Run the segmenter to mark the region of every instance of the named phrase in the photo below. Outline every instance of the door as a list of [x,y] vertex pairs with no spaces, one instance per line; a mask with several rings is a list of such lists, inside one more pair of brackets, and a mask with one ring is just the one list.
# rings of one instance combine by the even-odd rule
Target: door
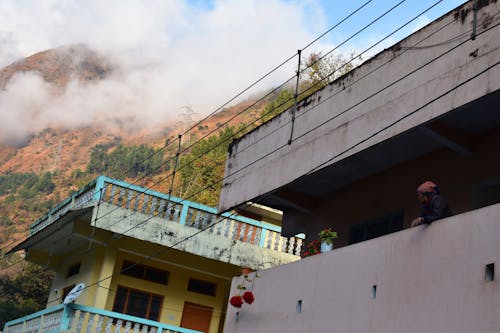
[[200,331],[208,333],[212,316],[213,308],[189,302],[185,302],[181,322],[181,327]]

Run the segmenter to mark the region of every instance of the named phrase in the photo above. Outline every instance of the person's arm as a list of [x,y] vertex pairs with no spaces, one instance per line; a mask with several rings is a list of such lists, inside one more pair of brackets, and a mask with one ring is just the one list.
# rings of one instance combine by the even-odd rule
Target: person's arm
[[430,206],[430,212],[426,215],[422,216],[423,222],[424,223],[429,224],[436,220],[446,217],[447,208],[447,204],[443,197],[439,196],[440,195],[436,195],[431,199]]

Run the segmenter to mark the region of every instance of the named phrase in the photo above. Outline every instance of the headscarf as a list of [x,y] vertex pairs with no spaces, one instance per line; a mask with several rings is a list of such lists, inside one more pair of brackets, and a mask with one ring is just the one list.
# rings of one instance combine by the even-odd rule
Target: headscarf
[[430,181],[426,181],[420,185],[417,189],[417,193],[437,193],[437,186],[434,182]]

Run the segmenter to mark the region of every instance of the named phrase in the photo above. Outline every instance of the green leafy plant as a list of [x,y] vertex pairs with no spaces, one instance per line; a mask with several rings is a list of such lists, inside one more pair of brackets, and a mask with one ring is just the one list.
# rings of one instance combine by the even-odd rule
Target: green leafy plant
[[324,242],[328,244],[332,244],[333,243],[333,239],[337,238],[337,232],[331,230],[331,228],[326,228],[324,229],[318,233],[318,237],[321,242]]

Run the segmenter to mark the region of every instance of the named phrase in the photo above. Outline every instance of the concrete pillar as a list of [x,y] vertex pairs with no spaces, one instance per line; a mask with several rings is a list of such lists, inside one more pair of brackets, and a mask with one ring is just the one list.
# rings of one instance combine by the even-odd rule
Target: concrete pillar
[[116,262],[116,258],[117,252],[115,248],[106,247],[104,251],[100,272],[98,276],[98,284],[94,287],[96,288],[94,302],[93,307],[100,309],[105,309],[109,295],[114,293],[110,293],[112,277],[113,275]]

